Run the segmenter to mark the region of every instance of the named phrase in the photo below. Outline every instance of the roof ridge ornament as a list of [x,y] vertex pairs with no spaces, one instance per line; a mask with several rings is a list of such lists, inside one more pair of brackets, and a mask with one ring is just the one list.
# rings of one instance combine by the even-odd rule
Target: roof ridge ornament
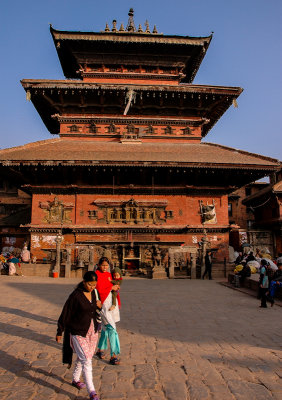
[[158,32],[155,24],[152,32],[153,34],[157,34]]
[[112,32],[117,32],[117,26],[116,28],[117,21],[114,19],[112,22],[113,25]]
[[129,17],[127,26],[126,30],[129,32],[136,32],[136,29],[133,16],[134,16],[134,12],[133,8],[130,8],[128,15]]
[[149,23],[147,19],[145,22],[145,26],[146,28],[145,33],[152,33],[150,32]]

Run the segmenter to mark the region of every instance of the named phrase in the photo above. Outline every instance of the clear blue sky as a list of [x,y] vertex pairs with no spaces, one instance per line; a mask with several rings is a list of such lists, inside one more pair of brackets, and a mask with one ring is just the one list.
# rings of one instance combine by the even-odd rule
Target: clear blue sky
[[104,29],[105,23],[117,18],[118,28],[122,22],[126,25],[128,18],[128,9],[133,6],[135,13],[135,24],[144,23],[147,18],[152,28],[155,23],[159,31],[169,35],[208,36],[214,30],[214,36],[204,60],[194,81],[197,84],[232,86],[239,86],[245,89],[238,99],[239,109],[231,107],[209,133],[205,141],[216,143],[276,158],[282,159],[282,141],[281,137],[282,115],[281,53],[282,25],[282,0],[193,0],[149,0],[106,0],[102,1],[94,0],[2,0],[0,5],[1,19],[1,89],[0,93],[1,113],[1,131],[0,148],[22,145],[29,142],[53,138],[41,120],[31,102],[25,101],[25,93],[20,84],[20,79],[64,79],[49,30],[49,23],[59,30],[99,31]]

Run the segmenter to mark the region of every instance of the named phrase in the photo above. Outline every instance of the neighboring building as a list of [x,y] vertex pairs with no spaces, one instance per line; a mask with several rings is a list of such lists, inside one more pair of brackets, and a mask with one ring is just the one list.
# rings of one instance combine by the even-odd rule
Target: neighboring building
[[64,253],[67,265],[78,263],[92,268],[102,253],[110,255],[114,263],[125,269],[138,269],[156,277],[165,276],[164,267],[192,265],[192,276],[196,277],[195,260],[200,243],[215,250],[214,265],[220,272],[228,253],[229,238],[228,195],[235,189],[270,174],[278,168],[279,162],[274,159],[211,143],[203,143],[202,139],[242,92],[240,87],[197,85],[191,84],[213,37],[166,36],[157,32],[156,28],[151,32],[147,23],[145,30],[135,28],[132,9],[130,10],[128,25],[118,30],[114,20],[112,30],[107,26],[104,32],[77,32],[61,31],[50,29],[66,80],[22,80],[28,99],[32,101],[49,131],[60,137],[0,151],[1,172],[12,178],[15,173],[21,178],[22,189],[32,196],[31,221],[22,228],[29,229],[31,253],[39,259],[51,259],[57,254],[56,271],[59,267],[60,253]]
[[254,220],[251,228],[248,232],[248,238],[253,247],[267,247],[271,253],[272,256],[278,256],[278,254],[282,253],[282,188],[281,171],[270,181],[272,182],[260,190],[246,197],[242,202],[245,207],[251,210],[254,216]]
[[28,229],[19,228],[21,224],[27,224],[31,218],[31,196],[19,189],[16,185],[17,183],[15,178],[8,180],[2,179],[0,182],[0,242],[1,248],[5,253],[9,253],[15,249],[23,247],[24,242],[28,241],[29,243],[30,235]]
[[231,227],[230,238],[230,244],[234,249],[238,251],[242,250],[242,244],[248,243],[254,248],[267,249],[271,252],[272,256],[276,256],[282,251],[281,244],[281,192],[282,188],[281,177],[281,170],[271,176],[271,183],[263,182],[255,182],[244,186],[231,193],[228,197],[228,202],[229,222]]
[[246,185],[240,188],[229,194],[228,199],[228,209],[229,221],[230,225],[238,225],[241,229],[245,231],[252,228],[255,219],[253,211],[250,207],[247,207],[242,203],[245,198],[258,192],[268,186],[269,184],[265,182],[255,182]]

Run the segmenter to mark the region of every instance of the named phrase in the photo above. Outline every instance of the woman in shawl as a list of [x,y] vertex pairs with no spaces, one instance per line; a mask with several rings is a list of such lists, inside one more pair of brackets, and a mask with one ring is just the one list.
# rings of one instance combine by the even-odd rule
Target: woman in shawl
[[[96,291],[97,277],[94,271],[89,271],[84,274],[83,281],[79,283],[76,289],[71,293],[64,306],[58,321],[58,326],[56,338],[57,343],[61,341],[63,331],[64,332],[63,355],[63,363],[69,364],[69,368],[71,367],[73,350],[77,354],[77,358],[73,372],[72,385],[78,389],[87,388],[91,400],[99,400],[98,396],[95,390],[92,373],[92,358],[94,354],[98,337],[98,330],[100,310],[102,305],[98,297],[98,292]],[[85,383],[80,381],[81,372],[83,374]]]
[[104,350],[107,350],[108,341],[109,339],[111,353],[110,364],[115,365],[121,364],[118,357],[120,353],[120,344],[118,334],[116,330],[116,322],[120,321],[119,307],[116,307],[110,311],[112,304],[112,297],[111,290],[118,291],[120,286],[111,284],[112,278],[110,271],[109,273],[110,262],[107,257],[102,257],[98,263],[98,268],[96,272],[98,280],[97,284],[97,288],[102,304],[102,309],[101,313],[102,319],[102,327],[101,336],[98,345],[98,349],[96,355],[101,359],[105,358]]

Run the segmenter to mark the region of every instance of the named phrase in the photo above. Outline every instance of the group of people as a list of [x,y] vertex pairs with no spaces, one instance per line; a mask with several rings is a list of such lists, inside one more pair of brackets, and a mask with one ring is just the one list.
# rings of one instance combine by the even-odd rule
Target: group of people
[[[92,359],[95,352],[99,359],[103,359],[106,357],[105,350],[107,350],[109,340],[111,354],[109,362],[113,365],[120,365],[120,346],[119,337],[116,328],[116,324],[120,319],[120,302],[119,291],[122,281],[121,270],[117,268],[110,272],[111,263],[107,257],[102,257],[98,263],[98,267],[96,271],[89,271],[84,274],[83,281],[79,283],[75,290],[71,293],[64,306],[58,321],[56,341],[60,342],[64,332],[63,349],[63,363],[67,363],[69,368],[71,367],[73,351],[77,356],[72,377],[72,385],[79,389],[86,387],[91,400],[99,400],[94,384],[92,374]],[[82,373],[84,378],[84,383],[80,381]],[[98,342],[98,336],[100,332],[100,337]]]
[[12,252],[8,253],[3,251],[0,255],[0,270],[3,270],[4,274],[10,275],[10,276],[14,275],[18,275],[23,276],[21,265],[21,262],[26,263],[30,261],[30,252],[27,248],[26,244],[25,244],[22,250],[18,249],[14,249]]
[[20,259],[13,254],[12,253],[10,254],[1,254],[0,257],[0,269],[4,271],[4,274],[10,275],[10,276],[14,275],[18,275],[23,276],[21,266]]
[[257,249],[256,254],[252,251],[244,255],[243,253],[238,253],[235,263],[236,266],[234,271],[235,273],[234,282],[235,286],[243,285],[246,277],[250,277],[252,273],[259,273],[259,285],[258,298],[261,299],[261,303],[260,307],[265,308],[267,307],[267,300],[274,306],[274,300],[277,288],[282,286],[282,254],[279,254],[276,260],[272,260],[269,251],[263,252]]

